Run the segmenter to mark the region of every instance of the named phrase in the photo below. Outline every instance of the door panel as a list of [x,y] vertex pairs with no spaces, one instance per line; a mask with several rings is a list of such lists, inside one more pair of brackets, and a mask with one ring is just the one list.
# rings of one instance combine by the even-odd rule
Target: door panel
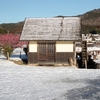
[[41,61],[46,61],[46,43],[39,43],[39,47],[38,60]]
[[47,60],[53,62],[54,62],[55,56],[55,44],[53,43],[48,43],[47,54]]
[[51,63],[55,61],[55,43],[39,43],[38,46],[38,61],[46,62],[50,63],[49,62]]

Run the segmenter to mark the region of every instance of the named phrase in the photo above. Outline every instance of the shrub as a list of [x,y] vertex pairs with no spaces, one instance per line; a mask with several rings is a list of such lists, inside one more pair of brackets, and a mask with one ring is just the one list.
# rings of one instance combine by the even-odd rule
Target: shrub
[[3,52],[6,58],[7,58],[8,60],[11,55],[13,51],[12,47],[10,46],[6,46],[5,45],[4,50]]

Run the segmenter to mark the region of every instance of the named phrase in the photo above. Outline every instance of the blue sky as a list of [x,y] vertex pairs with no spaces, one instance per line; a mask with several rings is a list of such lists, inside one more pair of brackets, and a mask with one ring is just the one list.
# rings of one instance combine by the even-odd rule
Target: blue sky
[[73,16],[83,14],[94,9],[96,9],[100,8],[100,0],[0,0],[0,23],[14,23],[18,22],[23,21],[26,19],[24,18],[31,17],[52,17],[60,15],[67,16]]

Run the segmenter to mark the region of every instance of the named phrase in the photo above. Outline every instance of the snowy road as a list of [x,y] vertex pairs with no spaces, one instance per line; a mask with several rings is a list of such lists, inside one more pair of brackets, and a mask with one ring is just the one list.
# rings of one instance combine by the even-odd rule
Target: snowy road
[[39,67],[31,66],[17,65],[12,62],[8,61],[4,59],[0,59],[0,100],[100,100],[100,70],[98,69],[87,69],[89,70],[83,69],[79,69],[71,67],[72,68],[66,67]]

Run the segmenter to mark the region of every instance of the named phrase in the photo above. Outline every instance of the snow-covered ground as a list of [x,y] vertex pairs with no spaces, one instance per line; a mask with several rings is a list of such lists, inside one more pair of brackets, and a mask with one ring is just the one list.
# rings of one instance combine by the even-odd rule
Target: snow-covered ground
[[[80,69],[73,67],[63,67],[65,66],[58,67],[54,67],[38,66],[20,65],[15,64],[12,62],[5,59],[4,56],[0,56],[0,100],[100,100],[100,69]],[[16,56],[15,58],[14,53],[11,59],[20,59],[19,56]]]

